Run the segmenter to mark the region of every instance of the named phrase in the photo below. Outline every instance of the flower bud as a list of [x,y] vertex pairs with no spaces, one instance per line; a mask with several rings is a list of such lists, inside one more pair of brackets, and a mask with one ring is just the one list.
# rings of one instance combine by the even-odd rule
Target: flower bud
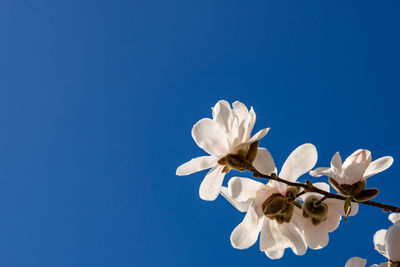
[[299,187],[293,186],[289,186],[287,189],[286,193],[286,197],[290,200],[295,200],[297,194],[299,193],[300,189]]
[[258,150],[259,141],[257,141],[252,143],[251,143],[249,147],[249,149],[247,155],[247,159],[249,162],[253,162],[255,160]]
[[288,204],[282,215],[283,219],[284,222],[289,223],[292,217],[294,210],[294,205],[290,204]]
[[241,149],[240,149],[235,153],[238,155],[242,157],[243,158],[247,158],[247,154],[245,150]]
[[[279,194],[274,194],[264,202],[262,206],[263,206],[263,211],[265,215],[269,217],[273,217],[281,213],[286,209],[288,204],[287,199],[282,196]],[[271,198],[272,196],[272,199],[269,199]]]
[[277,193],[272,195],[263,202],[262,208],[265,216],[266,216],[271,219],[276,219],[277,223],[280,224],[285,223],[283,222],[289,223],[293,215],[294,210],[294,206],[293,202],[291,202],[286,198],[280,194],[278,193]]
[[308,197],[307,198],[303,204],[303,216],[307,218],[311,217],[312,222],[315,226],[316,225],[326,220],[328,211],[328,207],[325,203],[321,202],[319,202],[319,198],[317,196],[313,195]]
[[352,196],[352,197],[356,196],[362,192],[365,188],[366,184],[365,180],[361,180],[353,184],[338,184],[331,176],[329,179],[330,184],[340,193],[347,196]]
[[352,196],[356,196],[361,193],[364,189],[366,185],[366,182],[363,180],[360,181],[355,183],[351,185],[345,184],[341,184],[340,186],[344,191],[347,195]]
[[237,154],[229,154],[225,157],[227,165],[234,169],[241,171],[243,171],[247,169],[248,165],[247,161],[246,163],[246,158],[241,155]]
[[311,218],[311,221],[314,226],[315,226],[321,223],[323,220],[315,218]]
[[370,188],[372,189],[368,189],[364,190],[356,196],[352,197],[356,200],[360,202],[366,201],[375,197],[379,192],[379,190],[375,188]]
[[293,205],[288,205],[286,211],[281,214],[275,216],[276,221],[277,219],[278,224],[280,224],[285,223],[283,222],[289,223],[292,217],[294,209]]

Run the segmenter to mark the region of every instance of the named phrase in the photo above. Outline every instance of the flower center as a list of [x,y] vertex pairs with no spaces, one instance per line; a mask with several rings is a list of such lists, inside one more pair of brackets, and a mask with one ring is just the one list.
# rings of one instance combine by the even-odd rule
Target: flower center
[[313,195],[308,197],[307,197],[303,204],[303,217],[307,218],[311,218],[312,223],[313,225],[317,225],[326,220],[327,218],[328,210],[328,206],[319,199],[320,198],[314,195]]
[[223,165],[225,166],[223,170],[223,172],[227,173],[231,169],[235,169],[240,171],[244,171],[249,169],[252,165],[252,163],[256,157],[257,154],[259,141],[258,141],[251,143],[248,148],[249,149],[243,150],[245,149],[239,149],[236,153],[232,153],[228,154],[224,157],[218,160],[218,164]]

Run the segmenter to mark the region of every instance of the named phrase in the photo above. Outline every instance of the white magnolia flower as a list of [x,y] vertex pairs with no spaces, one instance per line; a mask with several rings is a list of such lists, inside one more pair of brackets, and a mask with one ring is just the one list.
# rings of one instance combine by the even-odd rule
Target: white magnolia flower
[[393,162],[393,158],[389,156],[383,157],[371,162],[371,152],[367,150],[363,149],[359,149],[353,153],[347,158],[343,164],[340,156],[339,152],[335,153],[331,161],[331,167],[323,167],[317,168],[309,173],[314,177],[327,176],[334,178],[339,184],[353,184],[361,180],[364,180],[372,176],[385,170],[391,166]]
[[[287,205],[285,209],[279,215],[265,217],[264,212],[265,208],[276,199],[284,199],[289,197],[289,192],[293,189],[282,183],[271,181],[267,184],[263,184],[253,180],[245,178],[233,177],[228,184],[228,188],[222,186],[221,194],[240,211],[248,211],[243,221],[235,228],[231,235],[231,243],[233,247],[240,249],[245,249],[251,246],[257,241],[259,233],[261,232],[260,241],[260,250],[265,252],[267,256],[273,259],[277,259],[282,257],[286,248],[291,248],[296,255],[304,255],[307,249],[307,245],[315,249],[321,248],[326,245],[329,238],[327,233],[332,231],[337,228],[341,217],[340,212],[336,211],[337,202],[333,202],[333,208],[329,207],[329,209],[326,220],[315,226],[311,222],[310,218],[304,218],[301,209],[292,205]],[[315,148],[312,144],[304,144],[293,151],[285,162],[279,175],[280,178],[293,182],[297,181],[297,178],[306,173],[314,166],[317,160],[317,152]]]
[[389,220],[394,224],[387,229],[383,229],[376,232],[373,239],[374,245],[376,250],[391,261],[400,263],[400,213],[393,213],[389,215]]
[[352,196],[361,201],[374,197],[378,193],[378,189],[370,189],[364,190],[365,184],[365,180],[370,177],[385,170],[391,166],[393,162],[393,158],[389,156],[383,157],[371,162],[371,152],[364,149],[359,149],[348,157],[343,164],[339,152],[334,155],[331,161],[331,167],[319,167],[309,173],[315,177],[326,176],[330,177],[330,182],[340,194]]
[[[270,128],[266,128],[259,131],[252,137],[250,137],[256,120],[256,116],[252,107],[249,111],[245,105],[237,101],[232,104],[233,109],[227,101],[221,100],[212,109],[212,119],[204,118],[197,122],[193,127],[192,132],[192,136],[198,146],[210,155],[195,158],[178,167],[176,171],[176,175],[188,175],[200,171],[211,168],[211,169],[206,175],[200,186],[199,193],[201,198],[205,200],[214,200],[218,196],[225,174],[229,169],[224,165],[217,162],[229,154],[235,154],[241,151],[247,152],[251,144],[259,140],[265,136]],[[262,165],[261,162],[271,162],[272,158],[267,149],[263,148],[258,148],[257,156],[253,162],[254,167],[262,173],[269,174],[274,171],[273,165]]]

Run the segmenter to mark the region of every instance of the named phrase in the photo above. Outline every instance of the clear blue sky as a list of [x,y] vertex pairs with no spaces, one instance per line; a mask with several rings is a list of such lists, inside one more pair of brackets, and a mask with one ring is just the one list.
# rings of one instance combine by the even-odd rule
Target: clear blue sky
[[244,217],[220,197],[212,203],[199,199],[198,189],[205,172],[185,177],[175,177],[175,168],[192,157],[203,155],[192,139],[190,133],[192,125],[201,118],[210,116],[212,107],[219,99],[238,100],[254,107],[258,117],[255,130],[269,126],[273,128],[261,144],[269,149],[279,167],[293,148],[310,141],[317,146],[320,166],[327,166],[332,155],[339,150],[345,157],[358,148],[370,149],[374,158],[392,154],[396,162],[390,169],[368,180],[368,186],[381,188],[381,193],[375,200],[399,205],[400,167],[399,113],[400,65],[400,1],[361,1],[215,0],[189,1],[185,0],[107,1],[2,0],[0,8],[0,266],[146,266],[313,266],[320,262],[327,266],[342,266],[350,256],[368,257],[371,264],[383,262],[384,258],[373,249],[372,237],[375,231],[389,226],[388,217],[376,208],[361,207],[359,214],[332,234],[328,247],[299,257],[287,250],[283,259],[274,262],[258,251],[258,244],[245,251],[234,250],[229,243],[230,233]]

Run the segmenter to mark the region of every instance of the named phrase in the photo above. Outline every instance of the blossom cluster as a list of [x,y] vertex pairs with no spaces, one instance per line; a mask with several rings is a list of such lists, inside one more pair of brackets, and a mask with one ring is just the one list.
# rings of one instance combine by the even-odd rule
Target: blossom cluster
[[[365,149],[360,149],[354,152],[343,162],[339,153],[334,154],[329,167],[315,167],[318,157],[316,146],[309,143],[300,145],[289,155],[279,171],[271,154],[266,148],[259,147],[259,142],[268,132],[270,128],[265,128],[251,136],[257,118],[253,108],[248,109],[243,103],[237,101],[230,105],[227,101],[221,100],[212,109],[212,118],[203,118],[193,126],[192,136],[197,145],[210,155],[194,158],[178,167],[176,171],[176,175],[187,175],[210,168],[200,185],[199,194],[203,200],[212,201],[221,195],[239,211],[246,213],[241,223],[234,228],[230,240],[233,247],[239,249],[247,249],[259,241],[260,250],[272,259],[278,259],[282,257],[286,248],[290,248],[296,255],[304,255],[308,249],[320,249],[328,245],[329,234],[337,229],[343,216],[352,216],[358,213],[358,204],[369,200],[378,194],[378,189],[366,187],[366,180],[390,167],[394,158],[387,156],[372,161],[371,152]],[[387,231],[381,230],[374,237],[375,247],[393,263],[400,262],[399,254],[400,242],[400,221],[396,221],[400,216],[392,214],[391,219],[395,224]],[[233,177],[223,186],[224,177],[232,170],[253,172],[253,178]],[[327,176],[329,182],[298,182],[299,178],[307,174],[316,177]],[[352,258],[346,266],[364,266],[355,264],[360,263],[361,258]],[[337,194],[330,193],[331,186],[336,190]],[[269,178],[268,183],[263,183],[264,179],[259,178]]]

